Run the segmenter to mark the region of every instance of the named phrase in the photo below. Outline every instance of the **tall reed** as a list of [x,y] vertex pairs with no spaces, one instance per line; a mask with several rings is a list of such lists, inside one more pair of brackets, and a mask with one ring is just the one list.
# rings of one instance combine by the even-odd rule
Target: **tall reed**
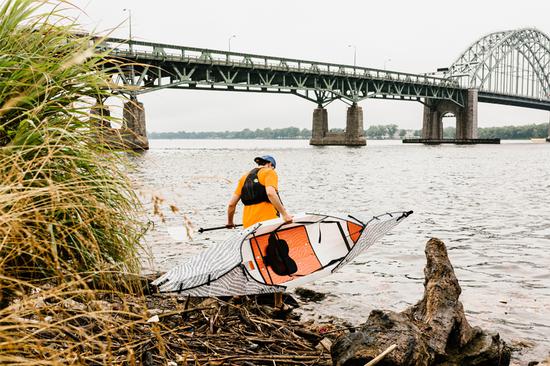
[[[77,36],[76,26],[59,7],[45,11],[44,1],[24,0],[7,0],[0,7],[0,279],[0,285],[5,290],[21,280],[31,281],[48,278],[58,281],[84,273],[100,273],[107,269],[134,272],[140,268],[137,256],[139,238],[145,229],[138,216],[140,204],[125,174],[123,155],[114,153],[98,142],[99,128],[90,110],[97,101],[113,96],[114,86],[105,65],[106,55],[96,53],[92,37]],[[62,1],[58,5],[69,6]]]
[[[92,37],[76,36],[78,28],[59,6],[71,6],[63,1],[6,0],[0,6],[0,364],[35,365],[100,364],[136,363],[132,346],[121,344],[120,339],[132,344],[135,324],[144,323],[144,298],[137,293],[131,308],[118,291],[132,290],[139,270],[138,249],[145,227],[140,219],[141,205],[126,175],[127,166],[123,154],[111,151],[98,141],[101,134],[97,116],[90,113],[96,103],[113,96],[116,86],[111,83],[105,54],[96,54]],[[128,352],[119,352],[127,346]]]

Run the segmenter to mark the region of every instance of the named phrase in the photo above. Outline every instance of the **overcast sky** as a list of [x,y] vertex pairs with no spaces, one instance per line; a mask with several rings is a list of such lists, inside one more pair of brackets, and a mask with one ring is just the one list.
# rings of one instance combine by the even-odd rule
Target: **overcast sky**
[[[440,67],[450,66],[469,45],[487,33],[503,30],[534,27],[550,35],[550,0],[466,0],[458,1],[436,0],[336,1],[314,0],[280,0],[271,2],[256,0],[206,1],[169,0],[78,0],[74,2],[86,13],[80,15],[79,22],[86,28],[100,33],[114,29],[113,36],[128,37],[127,7],[132,11],[132,31],[134,39],[188,46],[227,50],[229,37],[236,35],[231,41],[231,49],[235,51],[326,62],[353,64],[354,48],[347,45],[356,45],[358,66],[382,68],[415,73],[431,72]],[[148,131],[196,131],[253,129],[266,127],[277,128],[292,126],[310,129],[314,104],[296,96],[286,95],[176,90],[167,90],[145,94],[138,99],[145,104]],[[415,102],[368,100],[359,103],[363,107],[365,125],[394,123],[403,128],[420,129],[422,124],[422,104]],[[549,122],[549,112],[520,108],[479,104],[479,127]],[[346,104],[336,101],[328,106],[329,127],[344,127]],[[444,121],[445,126],[452,125],[454,120]]]

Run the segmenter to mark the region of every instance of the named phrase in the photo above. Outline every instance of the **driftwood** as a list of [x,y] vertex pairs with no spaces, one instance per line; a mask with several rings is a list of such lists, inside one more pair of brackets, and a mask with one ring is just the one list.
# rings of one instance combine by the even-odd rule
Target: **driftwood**
[[[41,295],[29,300],[28,310],[21,312],[24,316],[4,316],[3,329],[15,328],[13,339],[18,340],[31,339],[19,350],[14,349],[13,353],[21,363],[34,364],[40,361],[88,365],[139,365],[143,366],[208,365],[248,366],[273,365],[323,365],[328,366],[332,364],[329,350],[332,339],[344,331],[335,329],[337,324],[328,323],[321,326],[312,322],[300,322],[298,315],[294,313],[292,305],[297,303],[286,293],[284,309],[273,309],[273,295],[244,296],[229,298],[180,298],[159,294],[141,296],[104,291],[95,293],[93,300],[78,295],[71,298]],[[22,304],[19,300],[11,305],[15,309]],[[36,345],[35,353],[29,345]],[[56,324],[63,324],[63,328],[57,328]],[[74,358],[78,350],[78,361]],[[9,360],[8,356],[0,359]]]
[[143,343],[136,353],[142,361],[148,358],[147,351],[151,352],[153,360],[150,365],[159,365],[170,359],[179,364],[254,365],[327,365],[331,363],[329,353],[317,346],[323,337],[313,330],[304,329],[304,324],[289,318],[290,310],[285,314],[275,310],[270,306],[265,306],[257,303],[258,297],[242,297],[236,301],[227,302],[217,299],[207,299],[199,303],[188,303],[182,308],[174,310],[170,309],[170,304],[166,304],[164,299],[156,304],[162,312],[159,316],[159,334],[163,346],[159,348],[159,337],[151,337]]
[[393,344],[380,354],[366,364],[365,366],[374,366],[384,359],[385,356],[394,350],[397,346],[398,345]]
[[490,334],[477,327],[470,326],[464,314],[464,310],[459,298],[461,290],[443,242],[437,239],[430,239],[426,245],[427,264],[425,268],[424,296],[417,304],[400,313],[384,310],[373,310],[367,321],[359,331],[341,336],[336,340],[331,351],[334,365],[340,366],[363,365],[373,359],[389,346],[395,343],[398,347],[379,364],[386,366],[424,365],[467,366],[507,366],[510,361],[510,348],[500,339],[498,334]]

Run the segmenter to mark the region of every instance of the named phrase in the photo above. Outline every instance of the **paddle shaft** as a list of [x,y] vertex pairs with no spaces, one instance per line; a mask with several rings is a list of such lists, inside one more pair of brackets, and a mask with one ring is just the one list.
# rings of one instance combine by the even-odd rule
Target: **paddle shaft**
[[241,224],[237,224],[239,225],[228,226],[224,225],[224,226],[215,227],[207,228],[199,228],[198,231],[199,233],[203,233],[203,232],[216,230],[233,228],[237,227],[241,227],[243,225]]

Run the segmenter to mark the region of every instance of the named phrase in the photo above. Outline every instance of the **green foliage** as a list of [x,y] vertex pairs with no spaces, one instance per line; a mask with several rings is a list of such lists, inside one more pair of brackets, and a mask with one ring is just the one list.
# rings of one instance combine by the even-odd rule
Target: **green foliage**
[[491,128],[480,128],[478,131],[480,138],[490,138],[513,139],[547,138],[548,136],[548,123],[543,123],[541,124],[533,124],[521,126],[489,127]]
[[[28,0],[10,0],[5,2],[0,10],[0,48],[1,52],[0,63],[1,76],[0,93],[0,146],[4,146],[13,138],[20,123],[26,120],[37,125],[42,121],[61,115],[78,114],[82,115],[87,113],[86,105],[78,106],[77,102],[82,102],[83,97],[106,97],[109,92],[109,79],[99,72],[89,72],[100,68],[103,59],[94,54],[93,44],[89,39],[73,36],[73,24],[61,25],[62,15],[55,12],[42,14],[37,14],[43,2]],[[48,25],[43,22],[50,16]],[[63,23],[68,23],[68,19],[63,19]]]
[[[478,128],[478,134],[479,138],[498,138],[507,140],[516,139],[544,138],[548,137],[548,123],[543,123],[541,124],[533,124],[521,126],[490,127],[486,128]],[[455,127],[445,127],[443,133],[443,137],[447,139],[453,139],[456,135],[456,131]]]
[[[149,138],[154,139],[307,139],[311,138],[311,130],[305,129],[301,130],[295,127],[287,127],[289,128],[276,129],[266,128],[253,131],[249,129],[238,131],[210,132],[153,132],[149,134]],[[479,128],[479,138],[523,139],[548,136],[548,124],[544,123],[535,125]],[[389,139],[404,138],[409,130],[401,129],[395,124],[389,125],[371,125],[365,131],[366,137],[370,139]],[[455,127],[450,126],[444,128],[443,137],[447,139],[455,138],[456,134]],[[416,137],[421,137],[421,130],[412,130],[412,135]],[[330,132],[343,132],[344,130],[340,128],[333,128]]]
[[445,127],[443,130],[443,138],[446,139],[454,139],[456,135],[456,128],[454,127]]
[[393,139],[398,131],[399,127],[395,124],[388,125],[373,125],[369,126],[365,132],[367,138],[372,139]]
[[123,155],[105,149],[98,140],[102,135],[96,119],[89,112],[96,99],[111,97],[110,77],[103,71],[104,55],[95,55],[93,42],[88,38],[74,36],[76,28],[59,10],[40,12],[49,1],[7,0],[0,4],[0,365],[47,365],[136,363],[132,357],[117,361],[113,359],[113,353],[126,346],[112,339],[120,335],[131,344],[135,322],[146,322],[140,314],[132,314],[124,303],[117,311],[102,301],[103,291],[110,298],[116,296],[116,290],[137,290],[138,277],[131,274],[139,272],[138,244],[144,230],[137,210],[142,207],[125,175],[126,167]]

